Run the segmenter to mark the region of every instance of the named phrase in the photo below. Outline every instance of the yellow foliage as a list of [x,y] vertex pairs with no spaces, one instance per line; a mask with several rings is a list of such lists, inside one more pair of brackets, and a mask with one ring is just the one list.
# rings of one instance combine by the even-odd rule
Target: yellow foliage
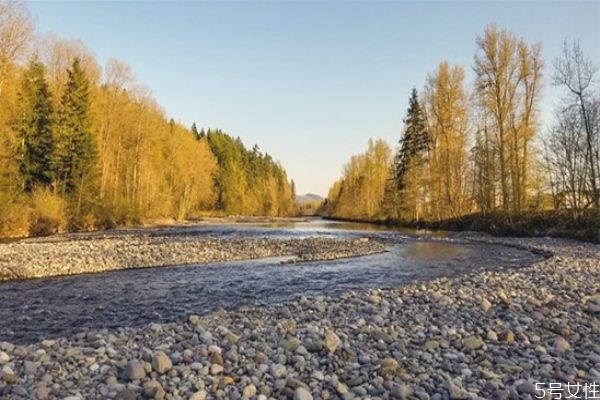
[[30,208],[24,202],[20,202],[13,199],[5,192],[0,192],[0,237],[20,237],[27,236],[29,230]]
[[329,191],[328,200],[329,213],[333,216],[356,219],[373,219],[381,216],[382,205],[391,164],[391,150],[385,141],[381,140],[374,141],[370,138],[367,152],[359,155],[352,156],[350,162],[345,165],[342,179],[336,182]]
[[66,203],[64,199],[46,189],[36,189],[31,196],[31,208],[32,210],[29,231],[30,234],[35,236],[40,235],[45,235],[65,231],[68,221],[66,214]]
[[424,99],[424,107],[428,131],[431,139],[427,177],[428,207],[427,218],[440,220],[459,216],[469,212],[469,189],[468,128],[468,97],[464,84],[464,69],[459,66],[452,67],[444,60],[434,74],[428,76]]

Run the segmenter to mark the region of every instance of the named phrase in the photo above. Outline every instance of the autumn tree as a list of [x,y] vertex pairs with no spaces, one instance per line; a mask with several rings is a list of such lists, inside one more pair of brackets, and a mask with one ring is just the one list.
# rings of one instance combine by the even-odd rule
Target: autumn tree
[[368,219],[383,218],[383,203],[391,165],[391,150],[385,141],[381,140],[374,141],[370,139],[368,143],[368,148],[365,153],[352,156],[349,162],[345,165],[342,178],[333,185],[328,194],[327,203],[328,213],[333,216],[357,219]]
[[[19,166],[13,150],[18,145],[16,136],[11,123],[17,108],[18,101],[17,96],[20,81],[19,76],[21,63],[25,60],[29,52],[33,35],[33,23],[24,3],[0,0],[0,203],[4,204],[6,210],[10,201],[14,199],[22,187],[19,183]],[[0,215],[4,211],[0,210]]]
[[247,149],[239,138],[234,138],[218,130],[208,130],[205,137],[218,161],[219,169],[215,175],[215,187],[217,194],[217,209],[225,214],[264,215],[291,215],[294,211],[294,201],[292,188],[282,167],[268,154],[263,154],[256,145],[251,149]]
[[134,117],[138,111],[129,94],[133,89],[135,78],[129,66],[112,58],[107,64],[104,70],[104,79],[96,102],[91,105],[93,113],[96,117],[95,129],[98,140],[101,167],[100,190],[100,197],[107,206],[116,212],[118,208],[126,208],[121,194],[123,176],[122,172],[125,150],[124,152],[125,131],[135,124]]
[[54,168],[53,164],[54,144],[52,131],[53,127],[53,112],[51,96],[45,77],[45,68],[38,58],[32,59],[24,73],[19,94],[19,110],[14,123],[14,128],[20,143],[16,156],[19,161],[19,169],[22,179],[24,191],[30,193],[37,187],[49,187],[54,177]]
[[423,103],[426,115],[427,129],[430,139],[430,148],[428,168],[428,185],[427,189],[431,206],[431,216],[439,220],[451,217],[457,217],[469,211],[469,163],[467,147],[468,143],[468,96],[464,84],[464,69],[459,66],[452,67],[444,60],[439,66],[435,73],[428,76]]
[[213,178],[217,171],[217,163],[205,139],[199,139],[193,131],[189,131],[179,124],[174,124],[170,133],[172,140],[176,141],[173,161],[173,176],[170,180],[170,190],[173,201],[173,216],[179,220],[183,220],[203,210],[210,210],[214,208],[215,198],[213,187]]
[[41,40],[40,57],[46,68],[46,74],[49,87],[54,96],[54,105],[58,110],[69,79],[69,71],[72,67],[73,60],[78,58],[79,67],[85,75],[88,82],[88,87],[90,102],[92,101],[93,93],[100,83],[101,77],[101,69],[97,62],[95,55],[79,40],[66,40],[53,35],[49,35]]
[[531,164],[531,143],[537,131],[538,119],[538,105],[542,83],[543,62],[541,58],[541,48],[539,44],[529,45],[508,31],[497,29],[495,25],[490,25],[482,36],[477,38],[477,51],[475,57],[474,71],[476,75],[475,86],[475,95],[482,117],[477,129],[488,136],[477,145],[489,146],[480,150],[486,153],[493,153],[499,172],[501,203],[502,209],[519,212],[525,207],[529,188],[528,170]]
[[488,120],[489,116],[480,110],[479,115],[473,117],[477,120],[475,134],[475,141],[471,151],[471,155],[472,164],[471,173],[473,181],[471,190],[472,196],[479,210],[484,214],[491,212],[497,207],[498,191],[498,179],[499,181],[497,156],[498,152],[497,144],[494,137]]
[[3,88],[12,70],[16,65],[26,54],[31,45],[34,29],[31,17],[24,3],[10,0],[6,1],[2,0],[0,3],[0,101],[3,97]]

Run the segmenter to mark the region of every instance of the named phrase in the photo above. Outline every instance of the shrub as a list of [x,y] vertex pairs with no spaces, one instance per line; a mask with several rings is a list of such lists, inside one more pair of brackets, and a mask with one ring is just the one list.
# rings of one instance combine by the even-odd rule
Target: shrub
[[0,237],[20,237],[27,236],[29,231],[29,223],[31,211],[27,204],[24,201],[10,197],[7,193],[0,193]]
[[32,215],[29,228],[29,234],[33,236],[41,236],[64,231],[67,226],[66,205],[64,199],[54,194],[50,191],[46,189],[36,189],[31,196],[31,201]]

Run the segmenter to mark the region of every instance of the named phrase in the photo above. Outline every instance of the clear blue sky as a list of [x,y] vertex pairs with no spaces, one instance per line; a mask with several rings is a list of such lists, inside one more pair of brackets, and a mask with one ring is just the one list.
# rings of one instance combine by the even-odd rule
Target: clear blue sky
[[[600,59],[600,2],[551,1],[505,2],[375,2],[371,1],[285,2],[47,2],[28,3],[41,34],[52,33],[71,39],[81,39],[97,56],[101,65],[111,58],[117,58],[131,65],[139,80],[151,88],[157,100],[173,118],[189,126],[194,120],[199,127],[218,127],[235,136],[240,136],[249,147],[255,143],[281,161],[291,178],[295,180],[298,193],[312,192],[325,195],[351,155],[364,151],[369,137],[382,138],[395,145],[399,137],[411,87],[422,88],[426,77],[444,59],[466,67],[469,84],[476,36],[482,34],[487,24],[494,22],[531,42],[542,41],[548,81],[551,63],[565,37],[580,38],[584,49],[597,63]],[[557,93],[546,85],[544,103],[544,126],[550,123],[552,105],[557,102]]]

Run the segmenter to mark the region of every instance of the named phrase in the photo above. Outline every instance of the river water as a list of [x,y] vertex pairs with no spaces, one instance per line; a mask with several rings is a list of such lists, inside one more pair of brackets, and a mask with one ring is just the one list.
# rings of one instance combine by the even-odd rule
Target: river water
[[[302,295],[336,295],[345,291],[392,287],[406,282],[467,273],[478,269],[517,268],[528,264],[542,257],[523,250],[502,246],[419,236],[416,232],[392,230],[366,224],[335,223],[317,220],[309,222],[274,224],[202,225],[189,227],[151,230],[151,234],[172,235],[174,240],[183,234],[238,237],[299,238],[313,236],[340,238],[371,237],[389,242],[388,252],[358,258],[283,265],[280,258],[148,269],[125,270],[105,273],[0,283],[0,341],[27,343],[49,338],[72,334],[85,330],[141,325],[150,322],[166,322],[181,319],[190,314],[204,314],[219,308],[229,309],[245,305],[263,305],[288,301]],[[140,230],[125,230],[114,233],[121,235],[138,235]]]

